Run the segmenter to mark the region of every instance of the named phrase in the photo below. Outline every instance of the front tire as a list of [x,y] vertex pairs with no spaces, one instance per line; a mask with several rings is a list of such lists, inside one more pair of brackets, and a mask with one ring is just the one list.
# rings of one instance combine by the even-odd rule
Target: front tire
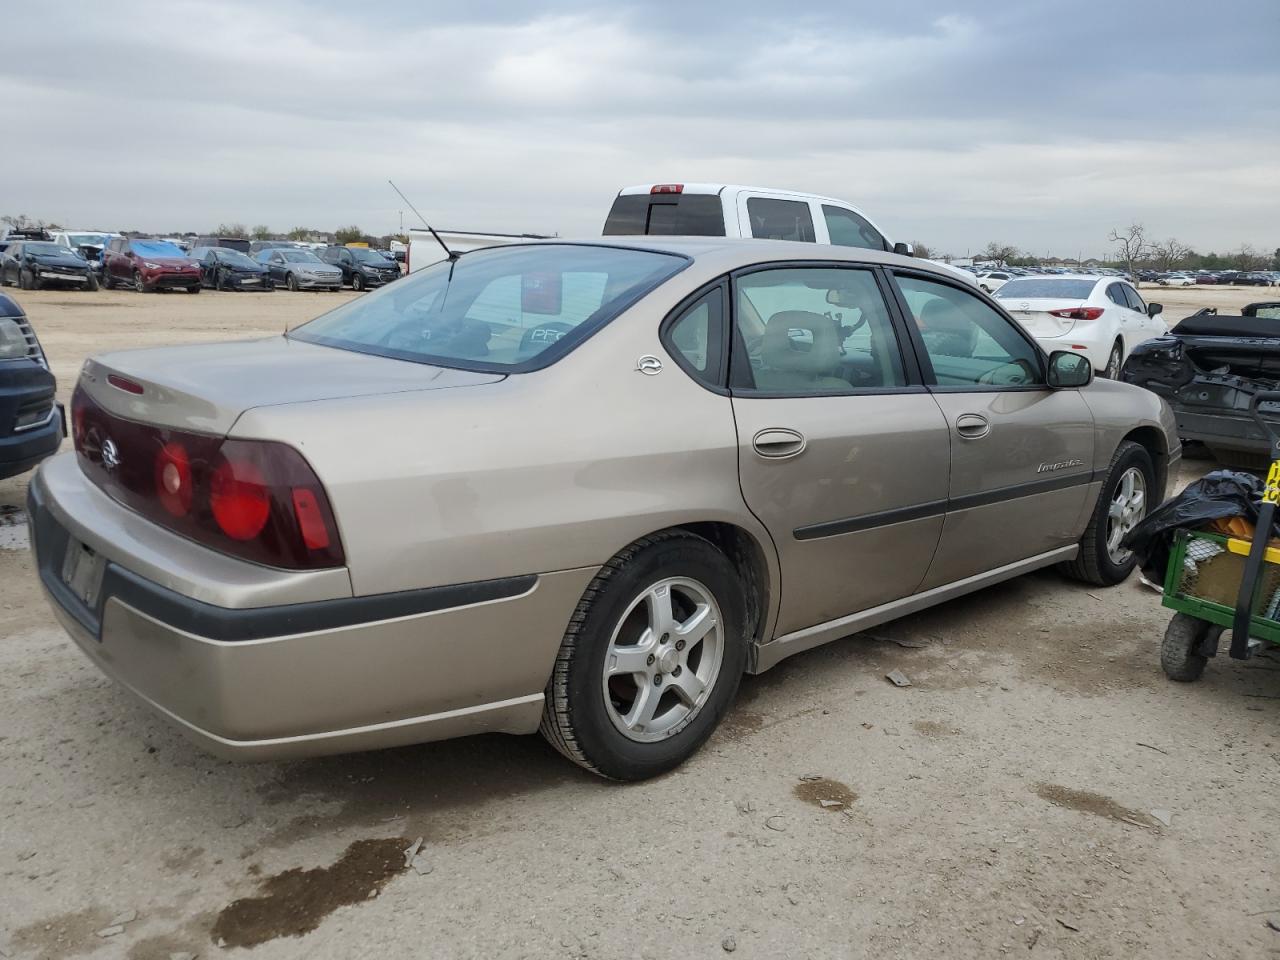
[[196,285],[188,286],[186,289],[188,294],[200,294],[202,289],[201,285],[197,284]]
[[90,273],[88,276],[86,287],[89,292],[97,292],[99,288],[99,282],[94,274]]
[[1079,552],[1076,558],[1059,566],[1061,570],[1074,579],[1100,586],[1112,586],[1126,580],[1136,565],[1137,558],[1129,549],[1120,546],[1124,536],[1143,519],[1151,508],[1150,498],[1155,490],[1155,473],[1150,456],[1145,448],[1133,441],[1124,441],[1116,449],[1088,526],[1079,543]]
[[1161,666],[1169,679],[1180,682],[1193,682],[1201,678],[1208,660],[1198,652],[1212,624],[1179,611],[1170,621],[1161,644]]
[[668,771],[695,753],[716,728],[735,695],[746,662],[745,603],[742,586],[729,559],[705,539],[686,532],[670,531],[644,537],[612,558],[591,581],[570,620],[546,692],[541,732],[565,757],[604,778],[639,781]]
[[145,293],[150,292],[140,271],[134,271],[133,280],[134,290],[139,293]]
[[299,285],[295,274],[291,273],[287,277],[287,284],[288,290],[295,293],[299,291]]
[[27,270],[20,267],[18,278],[18,287],[22,290],[28,290],[32,288],[32,274]]

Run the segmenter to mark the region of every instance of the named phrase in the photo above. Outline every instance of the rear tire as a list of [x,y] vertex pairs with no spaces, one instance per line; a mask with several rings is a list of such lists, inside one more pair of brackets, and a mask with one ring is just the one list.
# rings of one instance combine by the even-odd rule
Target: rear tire
[[187,287],[186,289],[189,294],[197,294],[201,293],[201,286],[198,284]]
[[288,276],[286,281],[288,289],[292,292],[298,292],[300,288],[295,274],[291,273]]
[[1169,679],[1179,682],[1193,682],[1200,679],[1207,663],[1207,657],[1196,652],[1211,627],[1210,623],[1180,612],[1174,615],[1167,628],[1161,644],[1161,666]]
[[[707,540],[681,530],[647,535],[612,558],[591,581],[570,620],[546,690],[541,733],[565,757],[604,778],[639,781],[669,771],[697,751],[714,730],[732,702],[744,670],[748,646],[743,589],[731,561]],[[695,620],[701,617],[705,632],[695,637]],[[618,668],[635,663],[635,671]]]
[[[1073,579],[1100,586],[1112,586],[1126,580],[1136,565],[1136,556],[1127,550],[1114,555],[1110,541],[1117,524],[1131,528],[1152,509],[1151,497],[1155,495],[1155,473],[1150,456],[1145,448],[1133,441],[1124,441],[1116,449],[1087,528],[1079,543],[1079,551],[1076,558],[1060,565],[1060,570]],[[1129,503],[1119,504],[1120,500],[1130,501],[1133,497],[1123,495],[1122,487],[1128,479],[1134,487],[1141,487],[1141,510],[1129,511]],[[1140,485],[1134,472],[1142,477]]]
[[1108,358],[1108,362],[1104,370],[1100,375],[1101,377],[1112,380],[1118,380],[1120,376],[1120,372],[1122,367],[1123,349],[1120,341],[1116,341]]

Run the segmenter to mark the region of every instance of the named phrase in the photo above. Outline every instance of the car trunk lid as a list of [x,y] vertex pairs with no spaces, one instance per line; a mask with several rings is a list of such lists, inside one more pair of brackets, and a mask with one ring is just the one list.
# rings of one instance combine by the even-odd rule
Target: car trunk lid
[[282,336],[263,340],[149,349],[106,354],[85,362],[80,384],[97,403],[121,418],[207,434],[225,435],[243,412],[255,407],[339,398],[479,385],[503,380],[502,374],[473,372],[386,358],[308,343]]
[[1051,299],[1047,298],[1009,299],[1000,298],[1000,301],[1010,313],[1032,336],[1050,338],[1060,337],[1072,331],[1077,323],[1089,322],[1056,315],[1050,311],[1068,311],[1082,309],[1087,305],[1085,301],[1078,299]]

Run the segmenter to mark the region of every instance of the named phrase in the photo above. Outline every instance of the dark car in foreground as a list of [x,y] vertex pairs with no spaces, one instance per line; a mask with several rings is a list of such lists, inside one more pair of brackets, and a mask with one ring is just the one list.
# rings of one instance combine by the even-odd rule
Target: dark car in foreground
[[260,251],[255,259],[268,270],[272,283],[285,285],[291,291],[323,289],[331,291],[341,290],[343,278],[341,270],[337,265],[325,263],[312,250],[300,249],[271,248]]
[[194,247],[190,255],[200,266],[202,286],[218,290],[247,290],[270,291],[274,288],[265,266],[238,250],[222,247]]
[[0,286],[12,284],[22,289],[39,289],[49,286],[67,286],[91,290],[98,290],[97,278],[88,260],[78,252],[70,250],[55,242],[45,241],[20,240],[10,244],[0,256]]
[[0,293],[0,479],[11,477],[30,469],[57,450],[65,433],[61,408],[55,401],[55,381],[37,338],[22,308],[10,296]]
[[401,274],[399,265],[379,252],[368,248],[356,247],[330,246],[319,253],[321,259],[340,268],[343,275],[343,283],[358,291],[380,286],[400,278]]
[[[1248,413],[1254,393],[1280,390],[1280,302],[1260,302],[1247,305],[1239,316],[1227,316],[1207,308],[1185,319],[1165,335],[1135,345],[1123,368],[1121,379],[1152,391],[1166,400],[1174,411],[1179,438],[1204,444],[1217,459],[1228,465],[1250,469],[1264,469],[1270,461],[1268,440]],[[1264,417],[1280,421],[1280,407],[1265,403],[1260,406]]]
[[102,284],[109,289],[119,286],[130,286],[138,292],[153,292],[166,289],[183,289],[190,293],[200,293],[200,269],[181,248],[167,241],[153,239],[118,237],[111,240],[105,251]]

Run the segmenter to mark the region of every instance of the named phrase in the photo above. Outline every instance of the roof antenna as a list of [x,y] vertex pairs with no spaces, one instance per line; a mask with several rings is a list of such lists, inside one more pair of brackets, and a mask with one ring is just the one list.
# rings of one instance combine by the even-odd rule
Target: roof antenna
[[388,183],[418,217],[446,253],[452,271],[452,264],[459,259],[460,254],[449,249],[441,237],[403,193],[389,178]]

